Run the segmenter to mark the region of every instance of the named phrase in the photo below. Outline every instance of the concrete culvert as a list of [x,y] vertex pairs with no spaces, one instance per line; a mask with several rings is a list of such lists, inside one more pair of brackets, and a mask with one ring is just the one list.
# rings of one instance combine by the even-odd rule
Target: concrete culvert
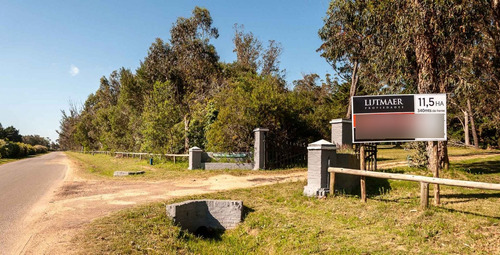
[[167,217],[168,216],[173,219],[174,223],[180,225],[181,228],[200,236],[207,237],[220,233],[227,229],[235,228],[242,220],[243,212],[243,202],[234,200],[189,200],[180,203],[170,204],[166,206]]

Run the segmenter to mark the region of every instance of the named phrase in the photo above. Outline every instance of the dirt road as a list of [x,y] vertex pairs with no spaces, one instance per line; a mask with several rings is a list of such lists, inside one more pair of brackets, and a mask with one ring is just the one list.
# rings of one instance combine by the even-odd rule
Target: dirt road
[[141,204],[157,201],[163,201],[170,198],[189,195],[209,193],[218,191],[267,185],[281,182],[302,180],[306,178],[306,172],[286,174],[241,176],[221,175],[205,178],[195,179],[191,178],[178,180],[150,182],[139,181],[89,180],[81,178],[77,172],[81,171],[65,156],[60,158],[60,163],[68,166],[67,174],[62,186],[52,194],[50,203],[40,206],[39,211],[42,211],[30,227],[22,230],[29,236],[29,241],[20,253],[27,254],[65,254],[75,252],[75,247],[71,247],[71,240],[79,230],[94,219],[105,216],[115,211]]

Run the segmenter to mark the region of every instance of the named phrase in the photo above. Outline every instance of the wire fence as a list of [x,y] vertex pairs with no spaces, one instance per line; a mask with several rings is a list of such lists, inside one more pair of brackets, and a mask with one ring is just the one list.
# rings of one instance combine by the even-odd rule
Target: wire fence
[[103,154],[108,155],[119,158],[135,158],[144,159],[157,157],[161,160],[163,158],[167,160],[172,158],[175,164],[178,158],[188,158],[190,154],[158,154],[148,153],[126,152],[122,152],[100,151],[80,151],[80,153],[96,155],[94,154]]

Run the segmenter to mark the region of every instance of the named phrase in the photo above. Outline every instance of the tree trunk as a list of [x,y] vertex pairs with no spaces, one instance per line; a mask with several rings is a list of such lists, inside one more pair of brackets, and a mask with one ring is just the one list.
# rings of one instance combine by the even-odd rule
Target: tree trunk
[[[429,141],[431,142],[427,142],[427,153],[429,157],[429,168],[432,172],[433,173],[433,177],[439,177],[439,163],[438,156],[439,158],[438,151],[438,142],[434,141]],[[438,184],[435,184],[434,195],[435,200],[434,201],[436,205],[440,205],[440,188]]]
[[[432,41],[432,37],[433,31],[431,19],[432,17],[432,6],[430,6],[422,0],[414,0],[412,4],[415,12],[417,14],[415,26],[419,28],[414,36],[415,44],[415,52],[417,67],[417,81],[418,91],[420,94],[433,93],[443,93],[438,85],[438,81],[436,63],[436,50]],[[428,167],[432,172],[435,177],[439,177],[439,166],[438,143],[433,141],[427,143]],[[435,194],[435,203],[440,204],[439,189],[439,185],[436,185],[434,190]]]
[[449,168],[449,159],[447,147],[447,141],[439,141],[438,143],[439,157],[440,167],[445,170],[448,170]]
[[464,135],[465,145],[470,146],[469,126],[469,115],[467,110],[462,110],[462,111],[464,115]]
[[473,116],[470,100],[471,99],[467,98],[467,110],[469,113],[469,115],[471,127],[473,137],[474,145],[474,146],[477,150],[479,147],[478,137]]
[[351,103],[352,97],[356,95],[357,85],[359,79],[358,72],[359,65],[358,61],[354,61],[353,65],[354,65],[352,74],[351,79],[351,84],[349,97],[349,101],[346,115],[346,119],[350,119],[352,110],[351,108],[352,102]]
[[185,144],[184,145],[186,154],[189,150],[189,139],[188,135],[189,129],[189,125],[190,121],[189,116],[190,115],[186,114],[184,116],[184,140]]

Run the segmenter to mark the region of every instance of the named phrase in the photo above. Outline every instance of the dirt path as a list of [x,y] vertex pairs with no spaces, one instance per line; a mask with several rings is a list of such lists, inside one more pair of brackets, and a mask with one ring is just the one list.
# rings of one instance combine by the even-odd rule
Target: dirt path
[[[500,156],[500,153],[490,153],[492,154],[474,155],[454,156],[450,156],[449,158],[450,162],[453,161],[458,161],[470,159],[488,158],[489,157]],[[386,169],[396,167],[408,166],[408,162],[406,161],[398,161],[398,162],[378,163],[377,162],[377,167],[381,169]]]
[[83,179],[77,172],[81,171],[66,157],[65,162],[69,168],[63,184],[51,197],[50,202],[42,211],[26,231],[29,237],[28,242],[23,245],[22,254],[62,254],[73,253],[77,250],[71,246],[71,240],[79,230],[94,219],[102,217],[119,210],[141,204],[157,201],[162,201],[174,197],[207,193],[240,188],[246,188],[272,184],[282,182],[302,180],[306,178],[306,172],[286,174],[240,176],[220,175],[207,178],[193,179],[194,178],[171,181],[144,182],[140,181],[99,181]]

